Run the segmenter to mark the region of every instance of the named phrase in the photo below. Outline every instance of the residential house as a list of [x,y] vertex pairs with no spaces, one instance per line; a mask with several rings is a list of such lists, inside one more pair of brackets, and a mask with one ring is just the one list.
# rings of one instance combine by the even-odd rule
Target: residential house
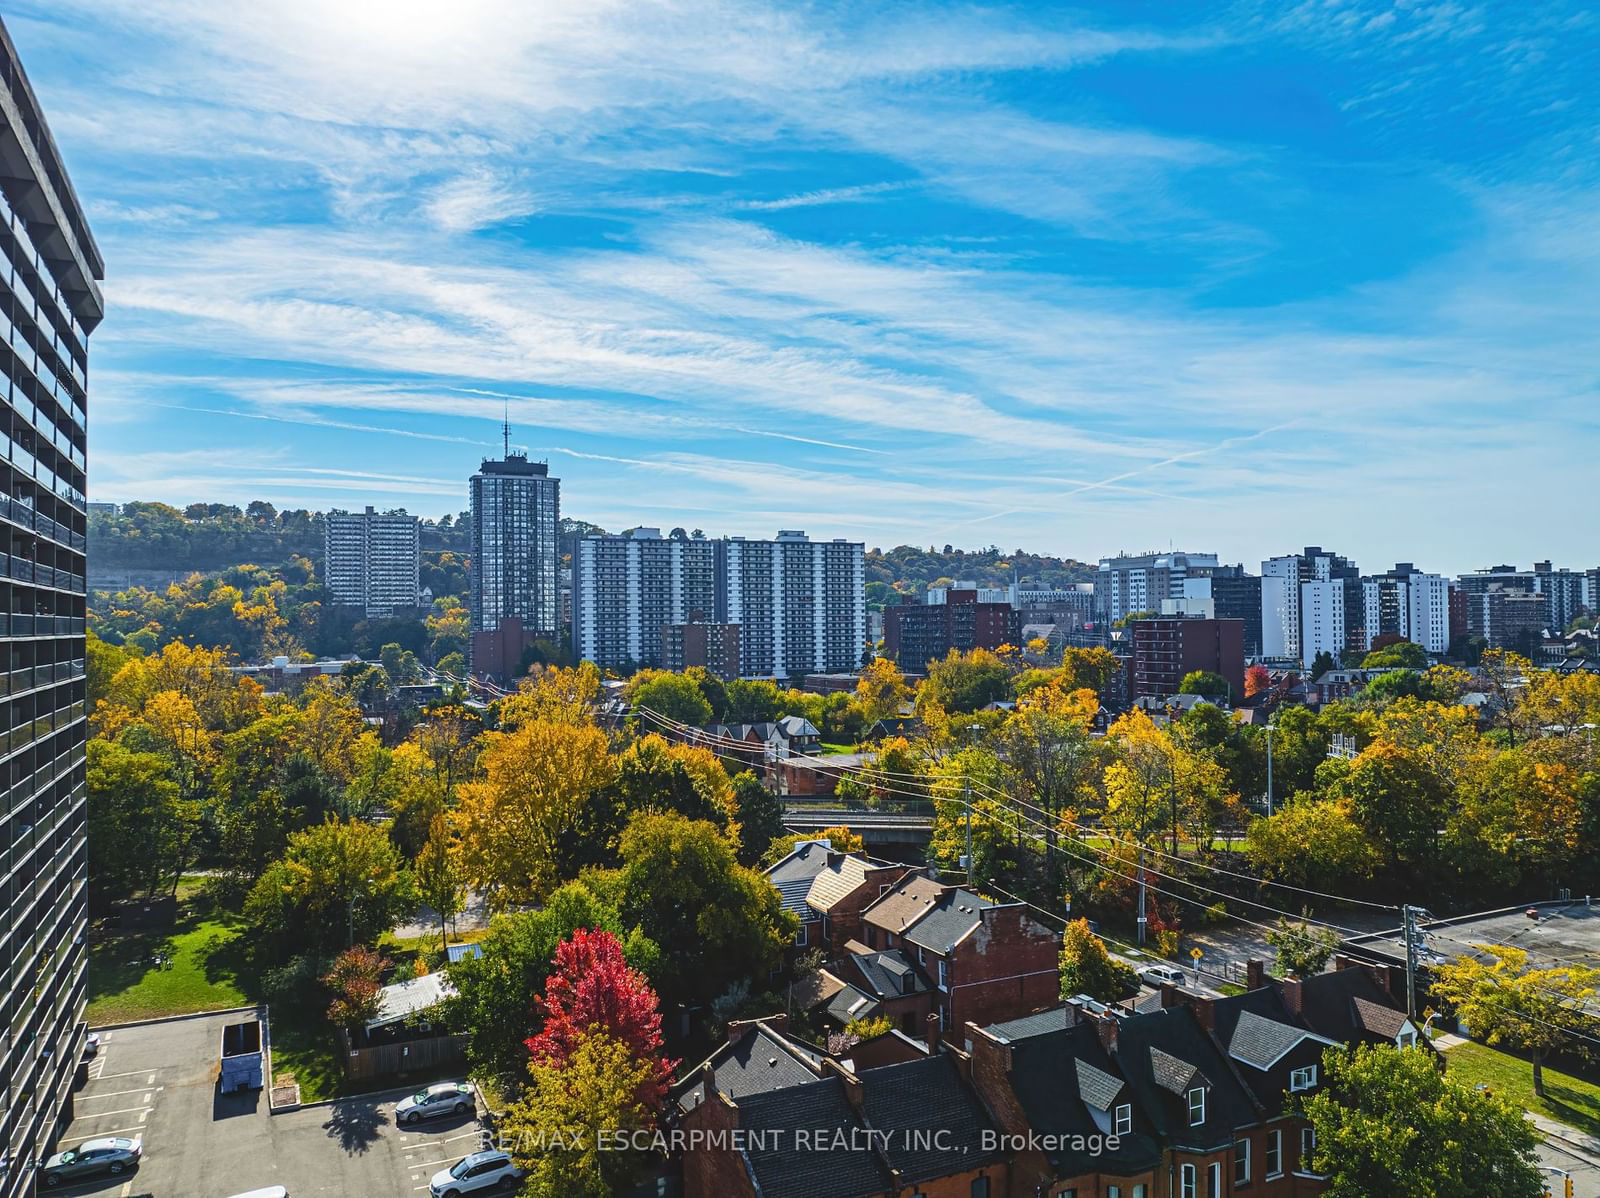
[[867,946],[879,950],[900,948],[926,975],[936,990],[935,1010],[946,1029],[963,1027],[967,1022],[986,1024],[1020,1016],[1054,1003],[1059,995],[1059,934],[1033,917],[1023,903],[997,904],[964,889],[917,876],[907,879],[865,910],[863,920]]
[[831,953],[843,953],[848,942],[857,938],[862,928],[862,911],[909,877],[920,872],[915,866],[877,861],[859,855],[831,852],[826,857],[821,868],[813,877],[805,900],[811,911],[821,916],[823,941]]

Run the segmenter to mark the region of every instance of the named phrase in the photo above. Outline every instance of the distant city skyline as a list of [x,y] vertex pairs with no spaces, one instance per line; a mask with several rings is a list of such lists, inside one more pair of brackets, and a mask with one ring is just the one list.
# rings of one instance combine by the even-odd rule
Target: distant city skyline
[[497,452],[503,406],[523,447],[569,481],[568,511],[609,527],[671,521],[764,534],[787,526],[879,544],[989,544],[1085,557],[1171,545],[1209,548],[1246,564],[1320,542],[1377,571],[1404,560],[1451,574],[1502,561],[1600,562],[1600,528],[1562,513],[1600,458],[1592,297],[1600,293],[1595,28],[1580,4],[1123,5],[1074,10],[958,6],[574,5],[371,3],[17,0],[6,16],[111,267],[94,361],[93,498],[399,504],[424,515],[460,510],[476,459]]

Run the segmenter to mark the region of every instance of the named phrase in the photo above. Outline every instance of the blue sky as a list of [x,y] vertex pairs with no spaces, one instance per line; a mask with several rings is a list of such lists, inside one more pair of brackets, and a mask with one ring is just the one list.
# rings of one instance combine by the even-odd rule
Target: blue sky
[[90,496],[459,511],[477,458],[496,449],[507,404],[514,438],[564,479],[564,512],[615,528],[645,522],[759,536],[785,526],[887,544],[996,545],[1083,556],[1172,545],[1248,560],[1321,542],[1376,570],[1400,558],[1448,572],[1502,560],[1600,561],[1592,497],[1599,453],[1600,17],[1580,3],[1348,2],[1030,6],[367,0],[13,1],[5,13],[108,260],[108,316],[92,348]]

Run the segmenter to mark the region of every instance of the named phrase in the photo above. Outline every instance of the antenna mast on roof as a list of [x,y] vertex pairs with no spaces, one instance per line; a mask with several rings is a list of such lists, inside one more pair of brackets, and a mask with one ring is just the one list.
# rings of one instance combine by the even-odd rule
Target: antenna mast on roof
[[509,459],[509,399],[505,398],[503,402],[503,422],[502,426],[503,440],[503,460]]

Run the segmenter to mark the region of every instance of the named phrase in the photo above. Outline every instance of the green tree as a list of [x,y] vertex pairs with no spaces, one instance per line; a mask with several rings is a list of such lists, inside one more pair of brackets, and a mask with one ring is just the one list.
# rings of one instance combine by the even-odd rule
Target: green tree
[[1474,946],[1488,961],[1469,955],[1435,968],[1434,995],[1453,1007],[1458,1018],[1475,1034],[1491,1044],[1508,1044],[1531,1055],[1535,1094],[1545,1095],[1542,1067],[1545,1056],[1558,1049],[1590,1054],[1589,1041],[1579,1037],[1600,1035],[1600,1023],[1586,1009],[1600,987],[1600,968],[1565,964],[1550,968],[1529,968],[1529,953],[1513,946],[1482,944]]
[[1338,663],[1330,652],[1323,650],[1315,654],[1309,670],[1310,677],[1314,680],[1320,678],[1326,673],[1337,668]]
[[290,836],[285,856],[268,867],[251,891],[245,903],[244,916],[263,940],[280,951],[291,946],[327,951],[371,942],[415,909],[416,893],[413,879],[385,829],[369,822],[330,820]]
[[1062,663],[1061,688],[1069,692],[1085,689],[1092,691],[1104,702],[1111,684],[1124,667],[1123,662],[1110,650],[1102,647],[1084,648],[1069,646],[1063,650]]
[[1536,1157],[1537,1133],[1511,1101],[1477,1090],[1442,1071],[1429,1049],[1363,1045],[1350,1052],[1341,1047],[1330,1048],[1323,1057],[1323,1088],[1296,1103],[1301,1114],[1310,1122],[1315,1134],[1315,1170],[1328,1176],[1327,1198],[1415,1198],[1418,1194],[1449,1198],[1479,1195],[1501,1198],[1542,1198],[1544,1187]]
[[1011,668],[996,654],[984,648],[965,651],[953,650],[944,658],[928,663],[927,675],[918,690],[919,708],[925,699],[935,700],[945,711],[955,713],[972,713],[994,701],[1008,698],[1011,692]]
[[1251,862],[1267,880],[1315,889],[1342,890],[1371,877],[1380,859],[1378,848],[1353,815],[1348,800],[1322,800],[1302,792],[1270,817],[1253,821],[1246,832],[1245,849]]
[[502,1130],[518,1163],[529,1172],[521,1193],[536,1198],[606,1198],[626,1191],[640,1170],[644,1155],[632,1149],[609,1150],[608,1133],[619,1147],[628,1143],[619,1133],[652,1129],[655,1118],[640,1098],[651,1080],[651,1062],[635,1057],[627,1045],[596,1030],[582,1037],[567,1060],[556,1063],[533,1062],[529,1068],[529,1082],[523,1097],[507,1109]]
[[466,891],[454,846],[450,822],[445,815],[437,815],[431,823],[429,838],[412,863],[420,899],[436,912],[440,921],[442,949],[448,949],[448,921],[460,912],[465,901]]
[[1438,862],[1439,832],[1444,827],[1453,799],[1438,772],[1421,756],[1386,740],[1373,743],[1354,761],[1338,788],[1338,795],[1350,799],[1351,813],[1377,844],[1385,848],[1396,865],[1423,867]]
[[1138,987],[1136,970],[1131,966],[1110,956],[1103,941],[1092,930],[1087,919],[1077,919],[1068,924],[1064,931],[1060,956],[1060,992],[1063,1000],[1082,993],[1104,1003],[1119,1002]]
[[621,867],[617,880],[623,922],[637,926],[660,947],[661,960],[652,978],[664,1000],[681,1003],[708,1002],[738,980],[765,978],[799,927],[793,915],[783,910],[778,892],[764,875],[738,864],[732,843],[714,824],[673,814],[644,813],[633,816],[621,837]]
[[322,982],[333,997],[326,1015],[334,1024],[357,1029],[377,1015],[381,1004],[380,993],[383,977],[393,962],[374,949],[363,945],[354,945],[338,955]]
[[1266,941],[1275,950],[1280,968],[1297,978],[1311,977],[1321,972],[1340,944],[1340,934],[1332,928],[1313,925],[1306,921],[1294,922],[1280,916],[1275,927],[1266,933]]
[[1194,695],[1218,702],[1227,702],[1231,696],[1231,686],[1223,676],[1212,671],[1194,670],[1186,674],[1180,682],[1178,693]]
[[739,859],[741,864],[753,866],[757,864],[773,841],[784,834],[782,821],[783,807],[779,797],[762,783],[753,772],[746,770],[731,779],[740,837]]
[[1362,660],[1361,669],[1388,669],[1401,668],[1419,671],[1427,669],[1428,653],[1421,645],[1408,641],[1401,641],[1369,652]]
[[655,670],[637,674],[625,690],[625,695],[635,708],[635,718],[641,728],[650,731],[660,731],[660,724],[643,713],[647,711],[666,720],[697,727],[710,723],[713,718],[712,707],[695,681],[687,675]]
[[116,742],[95,738],[88,743],[86,783],[89,836],[90,878],[98,894],[107,899],[125,898],[140,889],[152,894],[164,888],[182,866],[186,849],[200,822],[199,804],[182,799],[178,785],[170,779],[170,761],[160,753],[133,751]]

